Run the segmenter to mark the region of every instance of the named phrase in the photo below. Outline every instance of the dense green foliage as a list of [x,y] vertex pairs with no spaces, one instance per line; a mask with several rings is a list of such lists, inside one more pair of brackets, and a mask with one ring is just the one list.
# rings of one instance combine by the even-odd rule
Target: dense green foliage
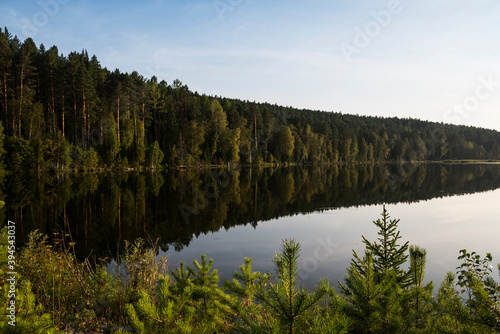
[[209,165],[226,163],[257,164],[262,162],[335,163],[455,159],[500,159],[500,133],[492,130],[406,119],[355,116],[332,112],[314,111],[205,95],[193,92],[178,80],[158,82],[156,77],[146,78],[135,72],[123,73],[118,70],[111,71],[101,66],[96,56],[89,57],[86,51],[60,55],[56,46],[46,49],[43,44],[38,47],[31,38],[21,41],[5,28],[0,34],[0,120],[4,126],[5,140],[0,127],[0,156],[3,152],[2,144],[10,158],[6,162],[8,169],[67,169],[90,170],[100,167],[149,167],[165,162],[170,165]]
[[[338,294],[325,279],[311,291],[300,288],[298,260],[301,246],[294,240],[284,240],[281,251],[274,256],[276,274],[263,274],[252,271],[252,260],[247,258],[231,280],[220,285],[217,270],[212,269],[213,260],[202,254],[201,263],[193,261],[194,267],[184,265],[167,272],[164,259],[160,261],[155,258],[156,248],[148,250],[141,240],[126,246],[115,267],[76,261],[71,250],[72,244],[70,236],[62,236],[54,247],[46,243],[46,237],[36,232],[31,233],[29,245],[18,251],[19,256],[16,295],[15,299],[17,310],[14,328],[5,315],[0,321],[1,332],[121,332],[133,330],[139,333],[427,333],[497,333],[500,329],[500,286],[491,276],[491,254],[482,259],[477,253],[461,250],[459,258],[463,263],[457,269],[457,278],[452,272],[448,273],[435,297],[432,281],[424,285],[426,251],[417,246],[397,245],[400,236],[397,230],[397,220],[391,220],[384,207],[381,220],[374,222],[379,229],[380,243],[365,241],[366,249],[362,258],[355,254]],[[9,284],[5,272],[9,241],[7,226],[0,233],[1,271],[2,314],[7,314]],[[402,260],[407,255],[410,261],[407,270],[402,270]]]

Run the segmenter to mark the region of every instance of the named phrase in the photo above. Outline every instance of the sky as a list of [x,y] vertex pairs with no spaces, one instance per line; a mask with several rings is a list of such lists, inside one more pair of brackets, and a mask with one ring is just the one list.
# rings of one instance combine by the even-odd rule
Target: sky
[[22,40],[28,37],[48,48],[55,44],[63,55],[86,49],[90,55],[96,55],[103,67],[128,72],[136,71],[148,78],[154,75],[170,84],[178,78],[193,91],[206,94],[308,109],[387,117],[414,118],[447,123],[469,125],[500,130],[500,19],[500,2],[493,0],[343,0],[266,0],[155,0],[151,1],[105,0],[88,1],[66,0],[1,0],[0,5],[0,24]]

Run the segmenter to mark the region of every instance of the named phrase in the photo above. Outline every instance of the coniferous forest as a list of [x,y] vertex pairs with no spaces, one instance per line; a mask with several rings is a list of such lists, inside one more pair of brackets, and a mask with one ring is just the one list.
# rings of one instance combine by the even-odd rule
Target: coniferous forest
[[96,56],[89,57],[87,50],[61,55],[55,45],[47,49],[42,43],[39,48],[31,38],[21,41],[5,29],[0,31],[0,119],[3,126],[1,138],[6,167],[11,170],[92,170],[98,168],[154,167],[163,165],[176,166],[195,166],[218,165],[230,163],[245,165],[267,163],[333,163],[467,159],[500,159],[500,133],[492,130],[409,119],[387,118],[347,115],[336,112],[315,111],[206,95],[191,90],[176,78],[170,84],[155,77],[145,78],[136,72],[124,73],[117,69],[112,71],[102,67]]

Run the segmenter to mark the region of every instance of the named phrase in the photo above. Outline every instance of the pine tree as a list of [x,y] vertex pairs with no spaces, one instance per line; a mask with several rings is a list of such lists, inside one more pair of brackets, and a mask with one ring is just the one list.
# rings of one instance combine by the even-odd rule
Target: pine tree
[[154,168],[158,168],[161,164],[163,160],[164,156],[164,154],[161,150],[158,141],[156,141],[151,144],[146,153],[146,160],[148,167]]
[[102,143],[100,146],[100,155],[103,159],[106,164],[110,165],[114,164],[120,150],[120,146],[116,126],[116,122],[112,114],[108,114],[105,118],[102,119],[100,124],[102,135]]
[[[341,290],[346,297],[348,304],[346,311],[354,320],[354,332],[380,332],[402,330],[405,325],[405,319],[410,311],[408,306],[404,309],[408,286],[411,282],[408,272],[401,269],[408,257],[406,253],[408,242],[401,246],[396,243],[401,237],[397,227],[399,220],[391,220],[389,215],[384,205],[381,219],[373,222],[379,229],[378,243],[368,241],[363,235],[363,242],[365,246],[365,255],[361,258],[353,250],[353,259],[348,269],[344,284],[340,283]],[[420,287],[423,276],[425,259],[419,258],[415,250],[414,259],[420,261],[414,264],[415,268],[414,275],[416,285]]]
[[249,305],[254,302],[254,298],[258,288],[262,286],[268,279],[268,274],[262,274],[259,272],[252,272],[252,259],[247,257],[246,256],[244,264],[239,266],[240,271],[235,271],[233,275],[234,279],[231,281],[224,281],[224,288],[238,296],[242,301],[243,305]]
[[187,314],[193,314],[193,322],[197,324],[200,329],[214,331],[225,327],[226,320],[231,311],[230,304],[232,299],[222,291],[218,285],[219,279],[217,270],[212,270],[213,259],[210,259],[207,263],[206,254],[201,254],[201,264],[197,260],[193,261],[194,268],[188,266],[186,270],[183,261],[179,267],[171,273],[176,282],[172,290],[177,295],[183,295],[186,291],[190,291],[190,295],[189,302],[185,305]]
[[409,249],[410,264],[409,273],[409,280],[410,284],[407,291],[407,304],[405,305],[406,309],[403,313],[409,315],[405,317],[407,321],[407,326],[414,331],[427,332],[432,329],[434,324],[431,318],[435,310],[435,304],[433,300],[433,292],[434,286],[432,281],[425,285],[424,282],[426,259],[426,250],[412,244]]
[[137,133],[134,138],[134,143],[133,148],[132,157],[131,161],[136,165],[143,165],[145,161],[146,153],[146,149],[144,139],[144,129],[142,121],[139,121],[139,125],[137,128]]
[[312,334],[321,333],[341,334],[345,333],[349,333],[353,325],[353,320],[346,315],[346,310],[347,304],[345,299],[341,296],[332,288],[329,292],[329,303],[324,307],[320,307],[318,313],[313,317],[310,328],[308,332]]
[[92,139],[90,136],[90,129],[96,114],[96,109],[98,106],[98,100],[96,94],[96,89],[95,87],[96,81],[89,72],[85,63],[82,63],[79,69],[77,77],[77,87],[81,102],[81,140],[84,148],[88,148],[89,145],[93,145]]
[[408,272],[400,268],[407,260],[409,256],[405,253],[408,249],[408,241],[401,246],[398,245],[398,240],[402,238],[397,228],[400,219],[391,220],[384,204],[382,214],[382,218],[372,222],[379,228],[378,235],[379,235],[378,242],[369,242],[363,235],[362,238],[367,250],[372,254],[374,262],[375,270],[381,274],[381,278],[383,278],[385,271],[394,271],[398,283],[405,287],[408,283]]
[[9,44],[9,40],[11,37],[6,28],[4,33],[0,27],[0,88],[1,88],[0,92],[1,100],[0,102],[2,106],[1,111],[3,114],[4,127],[5,125],[7,132],[5,133],[12,133],[15,130],[13,128],[11,132],[8,131],[8,120],[9,110],[8,108],[10,92],[12,88],[9,85],[11,75],[12,59],[12,52],[11,48]]
[[230,312],[229,306],[228,304],[229,300],[228,296],[223,293],[218,284],[219,282],[218,271],[217,269],[213,270],[211,268],[214,260],[210,259],[207,263],[206,254],[201,254],[201,263],[195,260],[193,262],[195,268],[188,267],[191,279],[191,286],[193,293],[193,299],[199,302],[198,312],[216,323],[223,323],[223,315]]
[[255,303],[255,295],[260,288],[268,281],[268,275],[252,271],[252,258],[245,258],[245,263],[239,266],[240,271],[235,271],[233,275],[233,280],[224,282],[224,288],[237,297],[232,301],[231,306],[236,316],[234,322],[236,331],[244,332],[248,331],[255,332],[262,330],[265,311],[262,305]]
[[[6,316],[7,312],[2,312],[3,317],[0,321],[0,331],[5,334],[14,333],[58,333],[49,313],[44,313],[44,306],[36,303],[36,298],[32,291],[30,280],[23,280],[21,281],[17,281],[18,286],[16,290],[15,303],[16,310],[15,321],[11,321],[10,318]],[[10,300],[7,293],[8,289],[8,285],[4,285],[3,288],[5,304]],[[20,276],[15,278],[19,280]]]
[[189,333],[193,332],[192,320],[195,315],[195,311],[185,312],[185,306],[190,300],[192,296],[192,291],[190,287],[185,288],[180,295],[172,295],[169,285],[169,276],[163,276],[159,281],[157,294],[152,298],[144,289],[139,292],[139,299],[135,306],[129,303],[126,307],[126,311],[133,329],[139,333]]
[[288,333],[303,333],[309,328],[308,323],[311,319],[315,307],[327,294],[330,288],[329,283],[324,280],[310,292],[306,289],[299,289],[297,277],[299,269],[298,264],[298,259],[300,250],[300,246],[294,239],[283,241],[281,252],[275,256],[273,261],[276,267],[276,277],[267,285],[257,291],[256,298],[264,305],[269,308],[270,315],[275,318],[278,322],[270,322],[271,330],[276,331],[275,325],[279,325],[279,332]]
[[398,332],[402,327],[402,318],[400,317],[401,307],[400,302],[401,290],[398,285],[394,271],[385,271],[383,275],[376,269],[373,256],[367,249],[362,259],[354,251],[354,258],[347,272],[345,279],[345,284],[340,283],[341,292],[345,295],[347,301],[346,314],[353,320],[352,333],[361,333]]
[[65,74],[68,76],[67,83],[70,88],[68,94],[70,98],[71,106],[72,111],[73,109],[72,120],[73,124],[72,129],[72,139],[73,143],[77,143],[78,133],[78,123],[79,125],[78,109],[80,96],[78,93],[78,86],[77,77],[80,70],[78,69],[82,66],[79,55],[75,51],[69,54],[67,59],[65,68],[66,68]]
[[30,117],[24,114],[22,110],[29,109],[33,102],[33,97],[35,93],[33,76],[35,75],[36,68],[33,64],[33,61],[38,51],[37,47],[32,39],[28,37],[22,45],[18,53],[17,69],[20,81],[19,82],[20,85],[17,88],[18,113],[16,114],[17,119],[14,125],[17,131],[19,137],[23,137],[22,125],[26,117]]

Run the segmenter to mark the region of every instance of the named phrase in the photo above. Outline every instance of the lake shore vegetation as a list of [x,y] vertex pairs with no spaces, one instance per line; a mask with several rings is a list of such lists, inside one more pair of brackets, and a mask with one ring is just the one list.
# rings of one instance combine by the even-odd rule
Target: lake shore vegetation
[[[47,237],[36,231],[31,232],[28,244],[21,249],[16,249],[17,262],[16,287],[16,327],[9,325],[6,315],[0,321],[0,328],[3,333],[31,332],[36,333],[123,333],[128,332],[151,333],[497,333],[500,328],[500,285],[492,277],[491,254],[482,257],[474,252],[460,250],[458,259],[463,263],[454,271],[447,274],[436,293],[433,282],[425,282],[426,250],[403,241],[397,227],[399,220],[391,219],[384,206],[381,219],[374,221],[379,237],[376,241],[370,241],[363,237],[365,252],[359,255],[353,251],[352,262],[337,290],[329,280],[321,280],[312,291],[301,287],[298,260],[301,245],[293,239],[284,239],[281,250],[274,255],[275,273],[261,273],[252,269],[252,260],[248,257],[235,273],[231,281],[219,282],[218,270],[212,267],[213,260],[201,254],[201,261],[193,260],[193,265],[187,266],[183,263],[177,268],[168,267],[168,260],[157,258],[157,248],[139,239],[132,243],[128,243],[116,259],[77,260],[72,250],[74,245],[70,235],[59,235],[55,242],[49,243]],[[8,315],[10,282],[6,273],[8,254],[12,249],[6,226],[0,233],[2,314]]]

